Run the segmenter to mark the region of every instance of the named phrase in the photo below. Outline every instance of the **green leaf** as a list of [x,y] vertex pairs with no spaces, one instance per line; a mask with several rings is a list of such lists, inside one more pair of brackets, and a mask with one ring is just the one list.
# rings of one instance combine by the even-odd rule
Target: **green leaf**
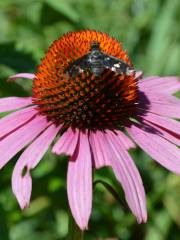
[[46,3],[57,11],[59,12],[68,18],[72,21],[74,22],[78,22],[79,20],[79,16],[77,12],[76,12],[68,1],[51,0],[45,0]]

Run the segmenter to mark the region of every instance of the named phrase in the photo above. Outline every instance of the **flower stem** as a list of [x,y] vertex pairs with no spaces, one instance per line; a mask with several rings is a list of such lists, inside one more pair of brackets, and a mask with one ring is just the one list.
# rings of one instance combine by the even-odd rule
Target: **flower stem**
[[68,233],[68,240],[84,240],[84,231],[83,231],[79,228],[74,220],[74,219],[70,211],[69,212],[69,218]]

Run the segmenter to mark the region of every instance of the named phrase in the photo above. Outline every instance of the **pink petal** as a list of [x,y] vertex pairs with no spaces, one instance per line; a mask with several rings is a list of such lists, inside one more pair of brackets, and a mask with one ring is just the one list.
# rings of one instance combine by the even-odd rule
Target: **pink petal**
[[138,223],[144,222],[148,221],[147,220],[146,202],[144,189],[142,181],[138,171],[133,161],[124,146],[119,140],[115,134],[109,131],[105,134],[104,135],[107,142],[107,144],[103,147],[109,150],[109,156],[111,163],[112,167],[116,177],[120,182],[121,183],[124,190],[126,199],[129,206],[134,215],[136,216]]
[[[36,167],[36,166],[39,162],[47,150],[57,134],[61,126],[57,127],[55,125],[51,125],[25,150],[17,162],[14,169],[12,177],[12,188],[15,195],[18,201],[20,206],[22,209],[28,206],[30,201],[32,186],[32,179],[30,174],[30,170]],[[23,171],[24,169],[25,173],[23,175]]]
[[177,121],[166,117],[161,116],[151,113],[147,113],[147,115],[143,116],[143,119],[147,120],[147,121],[152,123],[161,127],[177,134],[178,135],[180,135],[180,122]]
[[73,130],[70,128],[67,129],[67,130],[60,138],[54,146],[52,150],[52,152],[58,155],[62,154],[63,153],[67,155],[72,156],[75,150],[78,143],[79,135],[79,130]]
[[137,71],[135,74],[135,78],[136,80],[140,80],[142,78],[143,74],[143,72],[141,71]]
[[16,74],[14,75],[9,77],[8,81],[13,81],[17,79],[18,78],[23,78],[32,79],[36,78],[35,74],[27,73],[18,73],[20,74]]
[[135,148],[136,146],[132,140],[128,137],[121,131],[117,130],[118,131],[115,131],[118,136],[120,139],[120,140],[124,145],[127,150],[131,148]]
[[180,124],[177,120],[176,122],[175,120],[160,116],[157,115],[152,113],[148,113],[147,115],[143,116],[143,121],[157,129],[162,135],[164,137],[168,140],[173,142],[174,143],[178,145],[180,145]]
[[152,92],[158,93],[157,92],[165,94],[170,94],[170,95],[175,93],[176,92],[180,90],[180,78],[178,77],[169,76],[167,77],[160,77],[154,76],[156,77],[151,77],[143,79],[138,82],[139,89],[144,92],[144,91],[147,92],[147,91],[151,93]]
[[40,133],[46,128],[49,124],[44,116],[36,116],[34,119],[23,126],[16,131],[9,135],[1,141],[0,142],[0,168],[1,168],[17,153],[30,142]]
[[171,171],[175,173],[180,174],[180,152],[178,148],[174,145],[168,141],[157,134],[156,135],[156,130],[151,127],[147,125],[143,127],[138,124],[134,124],[130,126],[132,127],[127,128],[127,130],[130,135],[139,146],[146,152],[155,160],[161,164],[163,166]]
[[142,84],[142,82],[147,81],[145,82],[150,81],[151,81],[151,80],[159,78],[159,76],[150,76],[142,79],[139,79],[141,80],[137,83]]
[[[150,102],[150,105],[148,111],[159,115],[167,116],[176,118],[180,118],[180,100],[173,96],[169,96],[158,93],[153,93],[145,92],[145,94]],[[144,99],[143,98],[141,102],[142,108],[144,103],[143,104]]]
[[176,135],[171,132],[166,130],[167,129],[163,130],[165,129],[159,127],[159,126],[152,124],[152,123],[145,120],[144,119],[143,124],[147,124],[146,125],[151,127],[155,130],[153,131],[156,131],[156,134],[163,138],[164,138],[174,144],[178,146],[180,145],[180,138],[177,138]]
[[8,115],[0,120],[0,138],[1,138],[5,135],[9,133],[22,125],[28,121],[36,114],[37,114],[37,110],[33,107],[30,107],[23,109]]
[[69,204],[71,209],[72,214],[78,225],[82,230],[87,229],[89,217],[90,217],[92,205],[92,162],[90,148],[87,134],[85,133],[80,132],[79,144],[79,148],[78,148],[70,161],[69,160],[67,179],[67,187]]
[[0,101],[0,112],[4,112],[14,110],[20,108],[25,107],[32,104],[32,98],[30,97],[8,97],[6,98],[1,98]]
[[101,131],[97,131],[95,132],[91,131],[90,134],[89,138],[90,144],[92,151],[94,159],[94,165],[96,169],[106,166],[110,166],[110,162],[108,156],[107,158],[106,149],[104,147],[104,136],[102,132]]

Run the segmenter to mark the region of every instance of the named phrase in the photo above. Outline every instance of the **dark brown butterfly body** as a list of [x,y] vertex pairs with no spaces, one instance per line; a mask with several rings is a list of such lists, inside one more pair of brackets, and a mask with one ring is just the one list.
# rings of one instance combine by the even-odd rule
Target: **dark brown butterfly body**
[[109,69],[114,72],[121,75],[124,74],[128,76],[134,73],[134,69],[127,63],[123,61],[123,60],[107,54],[101,51],[99,42],[95,41],[94,40],[91,44],[89,53],[81,57],[74,61],[69,64],[65,71],[70,77],[75,77],[87,70],[88,70],[93,73],[96,77],[99,77],[105,69]]

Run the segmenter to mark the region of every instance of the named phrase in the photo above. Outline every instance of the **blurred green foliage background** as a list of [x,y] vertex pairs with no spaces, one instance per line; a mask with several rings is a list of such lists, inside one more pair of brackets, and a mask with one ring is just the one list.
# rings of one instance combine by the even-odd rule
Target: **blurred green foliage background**
[[[14,83],[6,83],[8,76],[18,72],[34,72],[52,41],[69,31],[84,29],[94,29],[106,32],[120,40],[132,59],[136,69],[142,69],[145,76],[152,75],[180,75],[180,0],[174,0],[44,0],[0,0],[0,97],[11,96],[27,96],[31,94],[31,81],[21,79]],[[86,239],[114,239],[128,240],[132,239],[145,240],[180,240],[180,179],[159,166],[148,156],[139,149],[130,151],[141,173],[146,191],[149,218],[147,224],[137,225],[135,218],[129,211],[125,211],[101,185],[97,185],[94,191],[93,210],[89,225],[89,230],[86,234]],[[68,206],[66,192],[66,179],[67,159],[63,157],[55,157],[49,151],[36,169],[32,172],[33,178],[33,188],[31,205],[28,209],[21,211],[11,191],[11,174],[18,155],[0,173],[0,240],[40,240],[51,240],[66,239],[68,228]],[[117,188],[123,198],[123,193],[120,186],[116,181],[110,169],[96,170],[95,179],[102,178]]]

